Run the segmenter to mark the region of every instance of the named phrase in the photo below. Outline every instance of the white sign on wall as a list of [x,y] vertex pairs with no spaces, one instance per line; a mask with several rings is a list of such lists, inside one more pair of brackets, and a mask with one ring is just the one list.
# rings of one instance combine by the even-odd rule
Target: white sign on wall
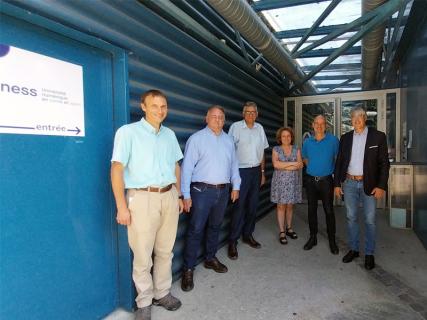
[[0,44],[0,133],[44,135],[75,136],[85,136],[84,115],[83,70],[82,66],[74,64],[4,44]]

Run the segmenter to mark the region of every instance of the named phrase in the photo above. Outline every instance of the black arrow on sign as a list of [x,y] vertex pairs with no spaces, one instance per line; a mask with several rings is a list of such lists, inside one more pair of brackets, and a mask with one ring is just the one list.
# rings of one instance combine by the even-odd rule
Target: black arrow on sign
[[77,129],[67,129],[67,131],[76,132],[76,136],[77,135],[82,131],[76,126],[75,128]]

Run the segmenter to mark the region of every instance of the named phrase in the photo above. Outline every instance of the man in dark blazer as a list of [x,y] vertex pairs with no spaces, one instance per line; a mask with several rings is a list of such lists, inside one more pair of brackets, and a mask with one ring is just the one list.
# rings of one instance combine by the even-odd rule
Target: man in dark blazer
[[367,115],[365,110],[360,107],[356,107],[351,110],[351,119],[354,129],[341,137],[339,149],[334,172],[334,191],[337,198],[343,195],[347,213],[348,239],[350,250],[343,258],[343,263],[348,263],[359,256],[359,236],[358,213],[359,204],[362,203],[365,226],[365,269],[370,270],[375,267],[374,253],[375,249],[376,227],[375,222],[376,200],[384,197],[387,187],[390,166],[388,158],[388,153],[386,137],[384,133],[366,126]]

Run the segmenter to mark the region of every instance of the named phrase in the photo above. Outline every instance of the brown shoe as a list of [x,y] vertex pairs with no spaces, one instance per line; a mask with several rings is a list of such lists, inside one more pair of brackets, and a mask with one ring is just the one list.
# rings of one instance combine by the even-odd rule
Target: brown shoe
[[182,290],[187,292],[192,290],[194,288],[193,275],[193,271],[192,269],[188,269],[188,270],[183,271],[182,277],[181,288]]
[[213,269],[215,272],[220,273],[225,273],[228,271],[227,267],[223,264],[215,257],[210,260],[205,260],[204,265],[205,268],[209,269]]
[[246,243],[247,244],[253,248],[257,248],[255,249],[261,248],[261,244],[254,239],[252,235],[248,237],[243,237],[242,242]]
[[153,299],[152,304],[156,306],[161,306],[165,308],[166,310],[170,311],[174,311],[180,308],[182,304],[180,300],[172,295],[173,294],[169,293],[167,295],[160,299]]
[[232,260],[236,260],[238,258],[238,254],[237,247],[235,243],[230,243],[228,247],[228,257]]

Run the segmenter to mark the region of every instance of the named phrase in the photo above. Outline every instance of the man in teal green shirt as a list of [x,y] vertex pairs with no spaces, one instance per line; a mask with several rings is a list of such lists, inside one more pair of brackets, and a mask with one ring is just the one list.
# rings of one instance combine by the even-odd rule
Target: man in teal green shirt
[[[137,320],[151,320],[151,304],[158,305],[172,311],[181,307],[181,302],[170,293],[172,278],[171,268],[173,255],[172,251],[176,236],[179,214],[183,210],[183,205],[180,187],[180,167],[178,162],[183,156],[174,132],[161,124],[167,115],[167,100],[165,95],[157,90],[149,90],[141,96],[141,107],[146,116],[138,122],[122,126],[116,133],[112,158],[111,175],[112,186],[117,208],[117,223],[127,226],[129,244],[134,254],[133,269],[133,278],[138,294],[136,301],[138,308],[136,315]],[[153,265],[153,278],[150,272]],[[154,264],[151,257],[154,256]]]

